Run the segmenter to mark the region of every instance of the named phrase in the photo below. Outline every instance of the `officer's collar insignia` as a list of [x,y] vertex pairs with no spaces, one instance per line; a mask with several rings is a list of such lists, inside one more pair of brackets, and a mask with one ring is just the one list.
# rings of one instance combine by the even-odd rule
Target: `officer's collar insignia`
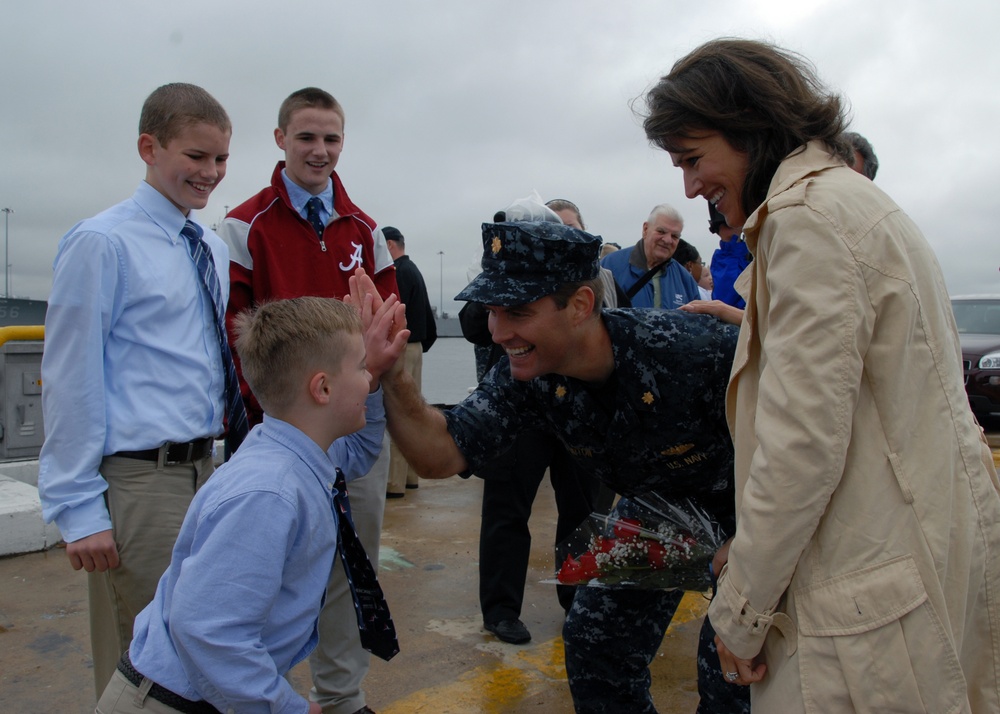
[[686,444],[682,444],[671,447],[662,451],[661,454],[667,456],[676,456],[685,453],[694,447],[694,444],[690,443]]
[[654,398],[651,392],[647,391],[642,395],[642,400],[646,405],[650,405],[654,402]]
[[566,386],[560,385],[555,389],[555,394],[557,398],[561,399],[565,397],[567,393]]
[[502,242],[499,237],[495,236],[492,240],[491,247],[492,253],[495,255],[500,252],[502,246]]

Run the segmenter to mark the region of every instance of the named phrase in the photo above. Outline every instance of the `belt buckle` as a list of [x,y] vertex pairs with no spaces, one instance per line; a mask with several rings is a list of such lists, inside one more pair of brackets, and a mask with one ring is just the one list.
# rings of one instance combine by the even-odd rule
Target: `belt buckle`
[[[159,461],[161,466],[172,466],[190,462],[194,446],[193,442],[181,443],[166,442],[160,449],[160,457]],[[171,459],[170,450],[175,447],[184,447],[184,452],[179,459],[176,455]]]

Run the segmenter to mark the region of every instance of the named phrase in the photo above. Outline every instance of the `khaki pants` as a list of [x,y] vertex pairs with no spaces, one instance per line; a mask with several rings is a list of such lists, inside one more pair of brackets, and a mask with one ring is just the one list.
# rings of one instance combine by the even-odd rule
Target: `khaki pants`
[[[309,698],[323,707],[324,714],[352,714],[366,705],[361,685],[370,665],[370,654],[361,647],[356,614],[341,560],[338,556],[334,560],[325,602],[318,623],[319,641],[309,660],[313,683]],[[374,568],[378,570],[380,537],[384,512],[386,486],[389,468],[388,434],[386,432],[379,458],[367,475],[348,484],[349,497],[356,530]]]
[[150,697],[138,687],[129,682],[120,672],[115,671],[109,682],[100,697],[94,714],[176,714],[178,710],[168,706]]
[[[413,486],[418,484],[418,475],[410,466],[393,441],[390,450],[390,466],[387,491],[391,493],[403,493],[407,485]],[[422,387],[422,345],[418,342],[407,344],[403,357],[403,370],[413,378],[418,392]]]
[[113,534],[120,558],[119,568],[88,574],[91,638],[96,693],[99,697],[115,672],[119,659],[131,642],[135,617],[152,600],[160,577],[169,565],[171,552],[188,507],[197,489],[202,486],[214,470],[212,456],[193,463],[159,467],[153,462],[110,456],[103,459],[99,472],[109,484],[105,496],[111,518]]

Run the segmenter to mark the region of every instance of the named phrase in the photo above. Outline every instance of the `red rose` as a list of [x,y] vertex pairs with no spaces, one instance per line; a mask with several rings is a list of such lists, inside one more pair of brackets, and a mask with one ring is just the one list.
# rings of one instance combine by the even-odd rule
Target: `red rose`
[[595,554],[588,551],[580,556],[577,560],[580,570],[580,575],[583,580],[588,580],[598,576],[599,572],[599,568],[597,563]]
[[618,539],[629,542],[634,541],[639,537],[641,529],[641,523],[639,520],[630,518],[622,518],[615,523],[614,528],[615,535]]
[[557,573],[557,580],[562,583],[567,584],[571,584],[583,581],[585,579],[582,575],[582,569],[578,561],[568,554],[567,557]]
[[614,548],[617,543],[617,540],[613,538],[606,538],[598,536],[595,539],[594,543],[591,548],[591,552],[596,553],[609,553]]
[[666,565],[668,554],[667,548],[661,543],[655,540],[651,540],[648,544],[648,549],[647,556],[649,565],[653,568],[662,568]]

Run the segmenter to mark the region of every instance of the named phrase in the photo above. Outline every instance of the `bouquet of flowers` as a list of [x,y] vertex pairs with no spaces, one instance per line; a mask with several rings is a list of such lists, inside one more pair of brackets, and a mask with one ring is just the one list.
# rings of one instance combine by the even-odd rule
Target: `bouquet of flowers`
[[560,584],[632,588],[705,591],[710,587],[709,563],[724,540],[720,527],[705,511],[689,499],[671,502],[655,494],[622,500],[611,515],[592,514],[570,537],[557,546],[557,562],[565,555],[552,582]]

